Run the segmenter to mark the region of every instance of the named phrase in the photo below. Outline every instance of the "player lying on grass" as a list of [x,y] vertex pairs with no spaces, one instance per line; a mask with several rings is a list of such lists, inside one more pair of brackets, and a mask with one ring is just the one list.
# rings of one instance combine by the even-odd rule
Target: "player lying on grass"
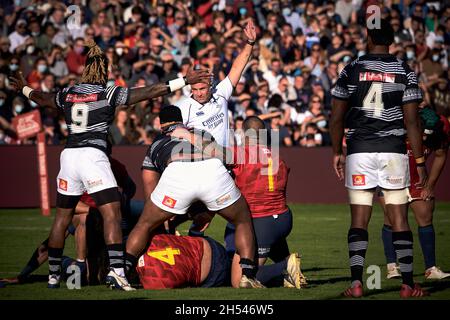
[[[434,157],[428,178],[423,188],[418,188],[416,185],[418,181],[417,167],[413,157],[410,144],[407,142],[409,161],[409,171],[411,184],[409,188],[409,206],[412,210],[418,226],[418,233],[425,264],[425,279],[433,280],[438,280],[450,277],[450,273],[446,273],[436,266],[435,241],[435,232],[433,224],[433,215],[435,206],[434,189],[439,177],[443,170],[446,162],[447,154],[450,142],[450,125],[447,119],[443,116],[439,116],[430,108],[425,106],[427,103],[421,103],[419,112],[424,132],[423,139],[423,144],[424,148],[423,153],[426,160],[434,151]],[[385,222],[382,231],[382,236],[387,264],[387,279],[401,277],[397,263],[397,256],[392,243],[392,225],[385,213]],[[381,193],[380,201],[385,210],[384,197]]]
[[183,125],[180,109],[174,106],[169,106],[162,109],[160,113],[160,120],[163,134],[158,137],[149,148],[143,164],[150,182],[146,187],[146,194],[151,193],[150,198],[146,200],[144,210],[137,224],[130,234],[127,243],[126,261],[128,271],[136,265],[138,258],[145,249],[151,232],[158,226],[176,215],[186,214],[189,208],[195,201],[199,200],[205,204],[208,209],[217,213],[236,226],[235,243],[241,257],[240,263],[243,273],[238,286],[244,288],[259,288],[263,286],[255,279],[257,265],[254,260],[255,254],[255,241],[252,223],[247,205],[221,161],[213,156],[220,151],[220,147],[213,141],[211,136],[205,138],[202,133],[198,134],[190,131]]

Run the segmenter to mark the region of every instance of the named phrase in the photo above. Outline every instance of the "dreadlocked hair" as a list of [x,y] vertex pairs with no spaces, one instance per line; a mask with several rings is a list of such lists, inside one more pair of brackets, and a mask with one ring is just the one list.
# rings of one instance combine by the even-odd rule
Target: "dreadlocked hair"
[[107,80],[107,69],[108,65],[106,56],[98,45],[92,40],[87,40],[84,45],[90,49],[87,54],[87,58],[84,70],[81,79],[81,83],[97,84],[101,85],[106,86]]

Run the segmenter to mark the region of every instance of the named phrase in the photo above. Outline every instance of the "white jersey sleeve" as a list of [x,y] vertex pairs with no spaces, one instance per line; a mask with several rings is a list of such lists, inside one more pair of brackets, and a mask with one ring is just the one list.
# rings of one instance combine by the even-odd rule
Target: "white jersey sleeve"
[[179,99],[174,105],[178,107],[181,111],[182,116],[184,125],[188,125],[189,120],[189,116],[191,108],[190,103],[190,99],[185,97],[183,97]]
[[231,96],[233,92],[234,88],[228,76],[220,82],[216,87],[216,90],[215,95],[223,97],[224,99],[228,101]]

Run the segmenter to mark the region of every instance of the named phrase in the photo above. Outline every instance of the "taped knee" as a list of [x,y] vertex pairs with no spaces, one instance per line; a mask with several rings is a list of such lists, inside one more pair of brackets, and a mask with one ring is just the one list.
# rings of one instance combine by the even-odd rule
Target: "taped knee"
[[350,204],[355,205],[363,205],[372,206],[373,200],[374,190],[361,190],[349,189],[348,191]]
[[383,189],[384,196],[386,205],[389,204],[398,205],[402,204],[406,204],[408,201],[408,192],[406,187],[405,189],[395,190],[391,190]]

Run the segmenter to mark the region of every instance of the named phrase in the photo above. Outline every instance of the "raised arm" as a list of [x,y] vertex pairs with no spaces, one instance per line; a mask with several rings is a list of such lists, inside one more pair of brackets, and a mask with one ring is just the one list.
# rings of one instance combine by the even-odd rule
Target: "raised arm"
[[135,88],[130,89],[129,94],[128,105],[135,104],[142,101],[151,99],[162,96],[182,88],[186,85],[193,84],[201,82],[205,82],[209,80],[211,76],[210,72],[207,70],[194,70],[190,69],[185,77],[180,77],[176,79],[172,80],[167,83],[159,83],[152,85],[143,87]]
[[16,74],[10,77],[11,84],[15,90],[21,92],[29,99],[30,99],[42,107],[46,107],[57,108],[56,103],[56,94],[54,93],[43,92],[38,90],[35,90],[28,86],[26,81],[23,76],[22,71],[14,73]]
[[242,50],[236,58],[233,63],[230,71],[228,76],[234,88],[236,86],[246,65],[251,57],[253,46],[256,40],[256,30],[252,20],[250,20],[244,29],[244,33],[246,37],[247,42]]

